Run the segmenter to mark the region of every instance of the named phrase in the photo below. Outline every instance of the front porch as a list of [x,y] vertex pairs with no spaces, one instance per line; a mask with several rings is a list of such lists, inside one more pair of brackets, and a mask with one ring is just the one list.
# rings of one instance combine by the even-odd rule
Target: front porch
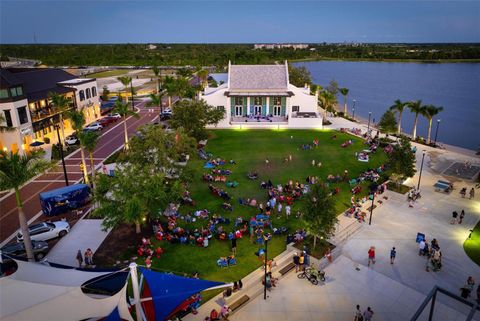
[[232,116],[231,119],[231,124],[240,124],[251,123],[258,124],[262,123],[269,124],[287,124],[288,122],[288,117],[284,116],[255,116],[252,115],[248,116]]

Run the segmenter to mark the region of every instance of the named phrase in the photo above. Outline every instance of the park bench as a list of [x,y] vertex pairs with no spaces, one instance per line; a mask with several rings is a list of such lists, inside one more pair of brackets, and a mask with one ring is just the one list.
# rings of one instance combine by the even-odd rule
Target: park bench
[[288,264],[279,271],[279,272],[282,276],[286,274],[290,271],[295,267],[295,264],[292,262],[291,262]]
[[233,312],[238,309],[250,299],[248,295],[243,295],[243,296],[229,306],[232,312]]

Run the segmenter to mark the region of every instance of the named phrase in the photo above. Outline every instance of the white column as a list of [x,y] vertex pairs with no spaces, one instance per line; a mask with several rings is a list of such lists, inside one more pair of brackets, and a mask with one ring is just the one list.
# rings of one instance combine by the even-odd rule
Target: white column
[[266,115],[269,115],[270,111],[269,110],[270,102],[270,98],[268,95],[266,98]]
[[142,312],[140,304],[140,298],[139,287],[137,271],[137,264],[133,262],[129,265],[130,270],[130,274],[132,282],[132,287],[134,296],[134,300],[136,316],[137,321],[143,321],[142,318]]
[[247,116],[251,115],[250,114],[250,97],[247,97]]

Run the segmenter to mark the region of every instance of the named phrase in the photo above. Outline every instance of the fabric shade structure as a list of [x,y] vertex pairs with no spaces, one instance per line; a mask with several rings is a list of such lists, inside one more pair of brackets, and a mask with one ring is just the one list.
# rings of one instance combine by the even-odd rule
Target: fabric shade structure
[[[56,267],[43,264],[14,260],[18,267],[13,274],[0,278],[0,320],[5,321],[23,320],[50,321],[70,321],[105,317],[109,315],[118,307],[118,315],[125,320],[133,320],[129,312],[126,300],[127,278],[128,274],[123,271],[100,271],[94,270],[90,271],[77,269],[69,267]],[[87,294],[82,291],[82,286],[103,280],[118,273],[124,273],[124,277],[117,280],[120,290],[111,296]]]
[[[140,268],[141,271],[150,291],[155,311],[155,321],[163,321],[180,305],[191,296],[204,290],[225,286],[225,283],[190,278],[182,277],[171,274],[155,272],[148,270],[144,268]],[[142,298],[143,303],[147,298]]]

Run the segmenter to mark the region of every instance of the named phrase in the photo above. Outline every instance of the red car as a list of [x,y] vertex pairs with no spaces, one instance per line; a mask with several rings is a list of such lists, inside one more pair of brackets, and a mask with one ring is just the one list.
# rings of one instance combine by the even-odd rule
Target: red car
[[117,120],[113,118],[106,116],[108,117],[104,117],[98,120],[97,122],[104,127],[108,126],[107,125],[116,121]]

